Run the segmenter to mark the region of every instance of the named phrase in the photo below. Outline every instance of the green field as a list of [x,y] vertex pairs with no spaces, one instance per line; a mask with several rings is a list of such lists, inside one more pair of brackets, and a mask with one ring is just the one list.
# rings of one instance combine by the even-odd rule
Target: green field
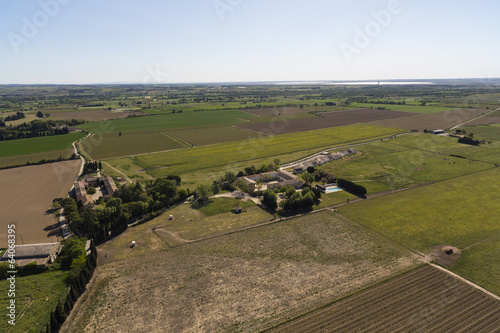
[[0,157],[19,155],[66,149],[71,148],[73,142],[82,138],[86,135],[77,132],[64,135],[49,136],[14,140],[0,141]]
[[42,160],[56,160],[60,158],[65,159],[69,159],[75,151],[72,149],[66,149],[64,150],[58,150],[45,152],[20,155],[0,157],[0,168],[4,168],[18,166],[22,166],[27,164],[27,162],[34,163],[38,162]]
[[378,107],[385,107],[386,110],[399,111],[407,112],[422,113],[427,113],[427,114],[444,112],[453,109],[453,108],[438,106],[433,106],[429,105],[427,106],[413,105],[381,104],[359,103],[352,103],[351,106],[361,108],[368,108],[372,107],[374,110]]
[[219,214],[228,213],[232,213],[237,206],[245,210],[245,208],[256,206],[254,202],[250,201],[246,202],[232,198],[224,197],[216,198],[211,200],[208,204],[204,206],[199,209],[201,212],[207,216],[214,216]]
[[131,155],[135,155],[144,153],[169,150],[185,148],[186,146],[160,132],[154,132],[150,133],[143,131],[139,132],[124,132],[121,136],[117,133],[112,133],[101,135],[97,134],[85,140],[80,143],[86,153],[91,156],[94,160],[99,160]]
[[405,246],[421,252],[430,252],[435,246],[446,245],[457,246],[462,252],[462,258],[451,269],[461,275],[477,283],[496,294],[500,294],[500,229],[497,215],[500,199],[500,187],[497,182],[500,177],[500,168],[486,171],[375,199],[339,208],[341,213],[377,232],[385,235]]
[[213,127],[203,127],[182,128],[170,129],[166,132],[182,140],[190,143],[195,146],[199,146],[220,143],[243,140],[251,138],[256,138],[259,134],[227,126]]
[[152,176],[159,177],[171,174],[182,174],[201,169],[205,169],[247,161],[259,158],[271,157],[309,149],[326,147],[386,137],[399,132],[400,130],[366,125],[351,125],[347,126],[268,137],[261,137],[240,142],[221,144],[169,152],[138,156],[133,158],[134,163],[147,170]]
[[[456,138],[443,137],[423,134],[410,134],[381,142],[373,143],[356,147],[362,155],[347,159],[331,162],[320,168],[340,177],[357,181],[365,181],[369,180],[384,184],[381,188],[372,188],[372,190],[390,190],[428,182],[434,182],[457,177],[493,168],[493,164],[468,160],[439,153],[440,150],[455,149],[468,149],[468,146],[456,143]],[[366,183],[367,187],[371,187],[372,183]]]
[[40,274],[16,278],[16,325],[12,326],[7,323],[6,308],[10,299],[7,294],[9,287],[8,281],[4,280],[0,281],[0,289],[2,292],[0,295],[0,306],[2,310],[2,319],[0,322],[0,332],[30,332],[37,333],[42,331],[50,320],[51,311],[55,308],[59,300],[65,300],[67,288],[65,281],[67,273],[59,271],[53,271]]
[[77,126],[80,128],[89,132],[98,133],[122,132],[142,130],[149,130],[181,127],[190,126],[222,124],[244,122],[243,118],[251,118],[256,116],[243,112],[235,110],[217,110],[215,111],[191,112],[187,112],[172,114],[163,114],[140,117],[122,119],[106,121],[105,123],[101,122],[89,123]]

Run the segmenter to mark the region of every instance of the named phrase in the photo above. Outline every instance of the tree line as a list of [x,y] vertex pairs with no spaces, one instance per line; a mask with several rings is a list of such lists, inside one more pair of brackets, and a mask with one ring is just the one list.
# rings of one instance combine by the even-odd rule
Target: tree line
[[86,239],[77,237],[72,237],[65,241],[63,249],[60,256],[57,260],[61,264],[61,269],[70,270],[67,281],[69,287],[65,300],[60,300],[53,311],[51,312],[50,319],[45,328],[42,332],[49,333],[58,332],[60,328],[70,313],[75,303],[85,290],[87,285],[92,278],[97,262],[97,250],[93,241],[90,244],[90,255],[87,257],[85,249]]
[[74,126],[83,123],[83,121],[73,120],[69,121],[63,120],[54,121],[52,120],[46,121],[38,120],[34,120],[28,123],[23,123],[16,126],[6,126],[4,119],[0,118],[0,141],[20,139],[37,137],[59,135],[68,134],[69,132],[68,126]]

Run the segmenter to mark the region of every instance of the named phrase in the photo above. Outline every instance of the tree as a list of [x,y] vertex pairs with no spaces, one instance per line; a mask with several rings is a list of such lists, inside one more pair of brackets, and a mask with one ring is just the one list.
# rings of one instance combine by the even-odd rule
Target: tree
[[64,243],[61,253],[60,258],[61,262],[61,266],[66,269],[70,269],[73,263],[73,260],[83,256],[83,258],[86,258],[85,244],[86,242],[84,238],[73,236],[75,237],[68,238]]
[[279,158],[275,158],[277,159],[274,159],[274,164],[278,167],[280,167],[281,163],[281,160]]
[[285,193],[288,198],[291,198],[296,192],[295,188],[292,186],[290,185],[286,187]]
[[199,185],[196,189],[196,197],[198,201],[204,202],[208,201],[209,197],[213,194],[212,190],[209,185],[203,184],[201,185]]
[[301,173],[301,178],[308,184],[310,185],[315,181],[315,177],[310,173],[303,173],[302,175]]
[[224,179],[227,183],[231,184],[236,180],[236,176],[234,172],[230,171],[228,173],[227,171],[224,177]]
[[263,194],[262,204],[266,206],[267,208],[271,210],[275,210],[277,207],[277,197],[275,193],[272,190],[268,189]]
[[44,116],[42,112],[40,111],[39,110],[36,114],[37,117],[39,118],[43,118]]

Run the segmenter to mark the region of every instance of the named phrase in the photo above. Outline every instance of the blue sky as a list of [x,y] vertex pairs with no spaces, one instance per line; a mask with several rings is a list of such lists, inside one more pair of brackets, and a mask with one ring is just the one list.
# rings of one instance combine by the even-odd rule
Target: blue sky
[[496,17],[500,11],[500,2],[488,0],[465,1],[391,0],[328,1],[324,0],[140,0],[22,0],[24,1],[0,1],[0,84],[17,83],[72,83],[145,82],[149,83],[320,80],[360,80],[458,78],[483,78],[500,77],[500,68],[498,64],[500,20]]

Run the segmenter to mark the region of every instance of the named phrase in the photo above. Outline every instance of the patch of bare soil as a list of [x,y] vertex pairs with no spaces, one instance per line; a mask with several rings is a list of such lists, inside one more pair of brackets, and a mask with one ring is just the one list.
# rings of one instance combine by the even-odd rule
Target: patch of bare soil
[[458,248],[451,246],[436,246],[433,250],[430,255],[430,259],[434,261],[438,264],[442,266],[447,267],[452,266],[461,256],[461,252]]

